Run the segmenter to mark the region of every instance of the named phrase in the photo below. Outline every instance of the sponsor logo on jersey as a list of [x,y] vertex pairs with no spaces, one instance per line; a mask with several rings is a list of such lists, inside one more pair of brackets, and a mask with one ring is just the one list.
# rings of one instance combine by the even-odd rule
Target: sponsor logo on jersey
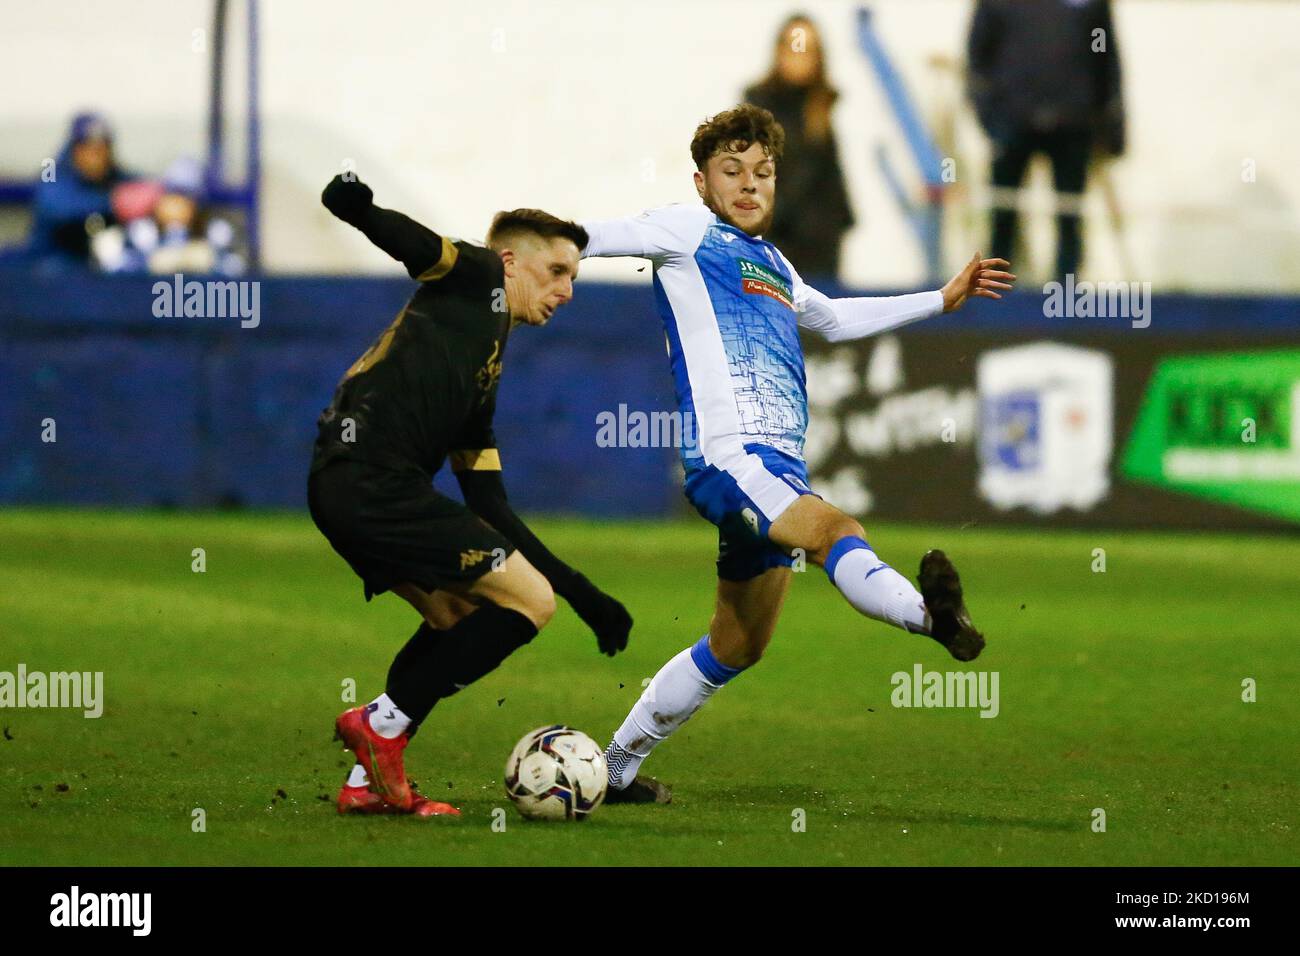
[[737,262],[740,270],[742,291],[748,294],[766,295],[780,302],[788,308],[793,309],[791,285],[778,273],[762,265],[747,259],[739,258]]

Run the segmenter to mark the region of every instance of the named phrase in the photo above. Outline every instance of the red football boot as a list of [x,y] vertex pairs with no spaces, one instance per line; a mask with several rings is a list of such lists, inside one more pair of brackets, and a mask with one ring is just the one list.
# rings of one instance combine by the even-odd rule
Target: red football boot
[[402,756],[409,738],[405,733],[393,738],[382,737],[370,727],[367,707],[350,708],[336,719],[336,736],[355,756],[365,769],[369,778],[369,787],[384,803],[401,811],[411,811],[414,797],[405,775]]
[[413,803],[412,814],[421,817],[439,816],[443,815],[452,816],[460,816],[460,811],[450,804],[434,801],[420,795],[416,793]]
[[415,793],[410,809],[405,811],[387,804],[381,798],[366,787],[352,787],[345,783],[338,794],[337,807],[340,815],[353,814],[395,814],[408,813],[415,816],[424,817],[444,815],[459,816],[461,812],[449,804],[433,801]]
[[356,787],[350,786],[345,782],[338,795],[337,802],[337,807],[339,815],[354,814],[373,814],[390,812],[395,810],[384,802],[381,798],[366,787]]

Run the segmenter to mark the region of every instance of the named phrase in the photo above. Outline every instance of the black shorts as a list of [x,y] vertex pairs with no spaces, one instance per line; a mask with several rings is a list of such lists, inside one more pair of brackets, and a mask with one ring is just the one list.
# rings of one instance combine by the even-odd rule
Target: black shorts
[[338,460],[311,474],[308,484],[308,507],[318,528],[363,581],[366,600],[406,582],[429,593],[452,584],[468,584],[501,563],[516,549],[507,539],[462,504],[435,491],[427,478],[418,472],[404,473],[350,460]]

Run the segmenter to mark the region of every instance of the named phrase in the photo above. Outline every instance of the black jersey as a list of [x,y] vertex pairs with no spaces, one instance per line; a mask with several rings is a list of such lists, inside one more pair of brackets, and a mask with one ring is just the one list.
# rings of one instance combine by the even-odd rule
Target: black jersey
[[311,471],[317,471],[336,459],[355,460],[402,470],[416,469],[431,477],[453,453],[458,468],[500,468],[492,422],[510,319],[505,303],[503,266],[498,255],[482,247],[441,238],[442,253],[435,263],[417,276],[420,286],[398,316],[344,375],[328,408],[320,415]]

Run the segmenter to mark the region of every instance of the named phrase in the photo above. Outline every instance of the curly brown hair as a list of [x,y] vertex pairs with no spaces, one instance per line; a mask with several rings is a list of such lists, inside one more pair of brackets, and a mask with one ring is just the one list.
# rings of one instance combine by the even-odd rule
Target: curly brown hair
[[581,252],[585,247],[589,239],[587,231],[575,222],[563,220],[542,210],[529,208],[520,208],[515,210],[498,212],[494,217],[487,233],[486,245],[495,251],[499,251],[515,240],[521,234],[529,234],[545,239],[560,237],[571,240]]
[[691,145],[691,155],[698,169],[702,171],[710,158],[721,152],[743,152],[755,143],[760,144],[773,162],[780,163],[785,141],[785,130],[768,109],[745,103],[707,119],[697,127]]

